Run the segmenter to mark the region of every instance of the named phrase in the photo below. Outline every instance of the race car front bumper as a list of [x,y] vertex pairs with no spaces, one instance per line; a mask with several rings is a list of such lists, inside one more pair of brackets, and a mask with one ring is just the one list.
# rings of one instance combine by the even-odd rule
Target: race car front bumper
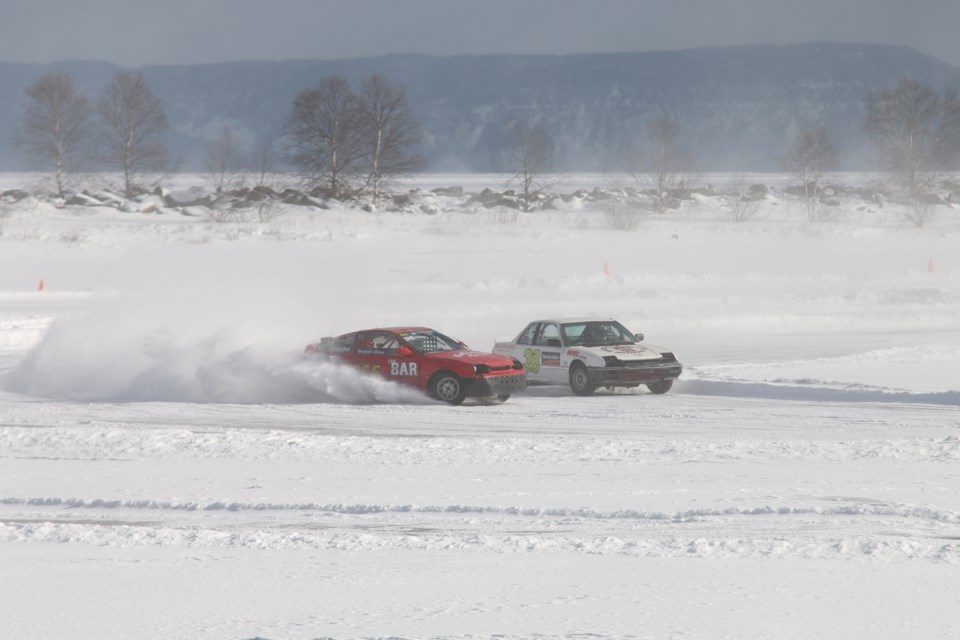
[[466,387],[466,395],[470,397],[482,397],[508,395],[524,390],[527,385],[525,370],[516,373],[512,372],[507,374],[485,375],[465,381]]
[[589,367],[588,372],[590,383],[596,386],[614,387],[621,386],[633,386],[665,380],[678,378],[682,372],[682,365],[676,361],[668,363],[657,363],[639,366],[623,366]]

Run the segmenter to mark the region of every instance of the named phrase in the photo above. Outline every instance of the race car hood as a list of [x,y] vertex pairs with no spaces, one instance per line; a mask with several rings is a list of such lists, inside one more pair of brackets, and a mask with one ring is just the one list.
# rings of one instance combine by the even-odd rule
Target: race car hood
[[652,360],[661,358],[662,349],[653,345],[648,345],[641,343],[636,344],[616,345],[606,345],[586,347],[575,347],[576,350],[593,354],[601,357],[614,356],[621,360],[629,361],[636,360]]
[[455,351],[428,353],[422,357],[438,360],[464,363],[473,365],[482,364],[494,367],[512,366],[514,362],[512,358],[490,353],[468,350],[463,350],[459,351]]

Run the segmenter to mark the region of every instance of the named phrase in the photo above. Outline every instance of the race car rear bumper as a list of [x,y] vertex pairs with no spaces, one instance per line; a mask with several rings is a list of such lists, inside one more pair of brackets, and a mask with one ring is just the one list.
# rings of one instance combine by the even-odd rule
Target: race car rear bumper
[[638,367],[589,367],[588,372],[590,383],[597,386],[633,386],[665,380],[678,378],[682,371],[682,364],[675,362],[667,364],[656,364]]
[[497,375],[486,375],[465,381],[466,387],[466,395],[470,397],[480,397],[509,395],[524,390],[527,385],[525,372]]

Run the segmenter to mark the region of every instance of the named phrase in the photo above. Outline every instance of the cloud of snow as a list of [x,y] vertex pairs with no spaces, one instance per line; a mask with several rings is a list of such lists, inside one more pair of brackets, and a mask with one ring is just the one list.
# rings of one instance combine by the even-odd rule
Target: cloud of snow
[[222,328],[211,332],[170,324],[149,326],[137,321],[144,319],[129,315],[105,323],[101,314],[55,322],[39,345],[9,374],[10,387],[32,395],[86,401],[148,401],[254,403],[343,402],[350,403],[397,402],[429,402],[423,393],[342,365],[311,360],[298,351],[283,352],[251,343],[245,331]]
[[[305,345],[350,323],[338,309],[350,295],[348,285],[333,286],[323,278],[291,277],[291,269],[304,270],[294,256],[265,265],[282,254],[277,252],[251,256],[247,250],[234,248],[224,252],[207,246],[203,252],[193,248],[158,261],[152,256],[128,257],[111,277],[112,293],[98,297],[80,314],[60,317],[51,325],[40,341],[8,375],[5,386],[31,395],[88,401],[161,401],[251,403],[285,403],[326,401],[356,403],[385,402],[430,402],[420,391],[343,366],[305,358]],[[313,280],[325,282],[311,289]]]

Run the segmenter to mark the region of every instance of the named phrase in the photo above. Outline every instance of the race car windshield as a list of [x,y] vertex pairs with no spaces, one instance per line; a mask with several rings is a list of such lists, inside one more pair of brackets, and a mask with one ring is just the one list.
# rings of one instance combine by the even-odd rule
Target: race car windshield
[[465,348],[461,343],[435,331],[429,330],[424,331],[404,332],[400,334],[406,343],[415,351],[420,354],[423,354],[448,351],[457,351]]
[[617,321],[592,321],[584,322],[563,324],[561,328],[567,346],[593,346],[604,345],[633,344],[637,342],[636,337]]

